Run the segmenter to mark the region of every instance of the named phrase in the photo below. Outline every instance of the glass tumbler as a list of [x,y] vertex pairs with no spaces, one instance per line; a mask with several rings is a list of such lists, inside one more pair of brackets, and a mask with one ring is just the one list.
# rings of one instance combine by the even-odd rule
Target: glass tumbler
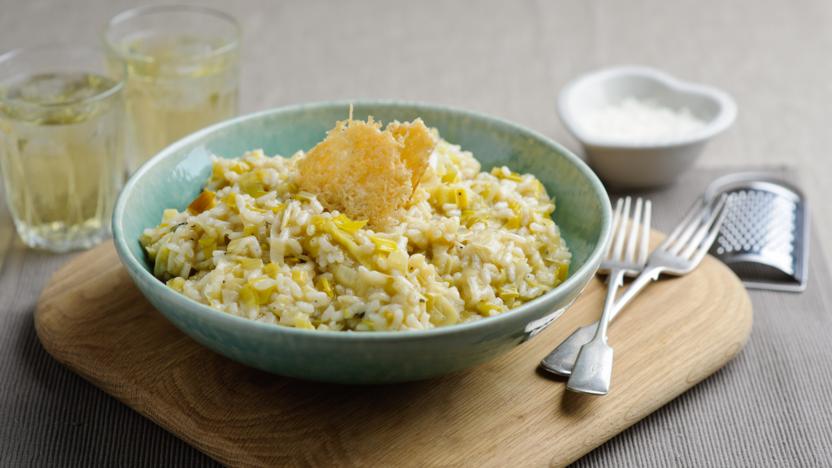
[[109,236],[112,207],[124,180],[124,158],[122,76],[108,71],[103,52],[99,49],[68,46],[51,46],[12,51],[0,56],[0,169],[3,175],[7,202],[18,233],[28,246],[60,252],[91,247]]
[[232,17],[221,12],[198,6],[145,6],[123,12],[110,20],[105,35],[109,61],[115,69],[125,68],[127,73],[125,94],[128,120],[128,165],[131,172],[169,144],[192,132],[216,122],[235,116],[238,109],[240,27]]

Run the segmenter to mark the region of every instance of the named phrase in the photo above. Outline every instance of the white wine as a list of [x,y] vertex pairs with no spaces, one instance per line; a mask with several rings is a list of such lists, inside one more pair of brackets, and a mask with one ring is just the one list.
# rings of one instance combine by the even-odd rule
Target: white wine
[[192,132],[236,114],[238,103],[238,58],[236,49],[222,51],[222,43],[204,37],[143,34],[123,39],[118,55],[110,55],[111,67],[126,67],[126,103],[130,133],[129,148],[129,169],[132,171],[169,144]]
[[3,173],[8,203],[18,231],[27,245],[59,251],[90,247],[108,236],[111,211],[124,177],[122,124],[122,105],[119,84],[111,79],[97,74],[68,72],[31,75],[0,85],[0,167]]

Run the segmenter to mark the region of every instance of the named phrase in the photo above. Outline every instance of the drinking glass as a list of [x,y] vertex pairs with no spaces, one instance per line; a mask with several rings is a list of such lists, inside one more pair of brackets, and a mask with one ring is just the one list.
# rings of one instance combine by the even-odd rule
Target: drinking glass
[[221,12],[198,6],[147,6],[125,11],[110,20],[105,35],[109,61],[115,69],[127,69],[125,94],[128,120],[128,165],[131,172],[167,145],[194,131],[237,114],[238,105],[240,28],[233,18]]
[[73,46],[49,46],[11,51],[0,56],[0,169],[3,175],[7,202],[17,231],[28,246],[56,251],[65,251],[90,247],[109,236],[112,207],[124,180],[124,160],[122,75],[109,73],[102,50]]

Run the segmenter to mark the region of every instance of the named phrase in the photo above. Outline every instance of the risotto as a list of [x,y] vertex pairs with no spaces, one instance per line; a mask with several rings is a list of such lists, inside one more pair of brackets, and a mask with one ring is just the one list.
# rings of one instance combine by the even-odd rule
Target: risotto
[[[223,312],[253,320],[306,329],[345,331],[419,330],[477,320],[505,312],[547,292],[566,278],[571,255],[551,217],[556,206],[541,183],[532,174],[520,175],[503,166],[484,172],[472,154],[439,138],[432,130],[433,139],[418,175],[408,172],[402,181],[411,183],[401,205],[376,221],[356,218],[350,209],[335,209],[325,194],[309,191],[301,178],[304,152],[288,158],[267,156],[257,149],[237,159],[213,158],[212,173],[201,194],[185,210],[165,209],[159,226],[145,230],[140,240],[153,264],[154,274],[177,292]],[[384,174],[368,182],[380,184]],[[360,212],[370,200],[356,208]]]

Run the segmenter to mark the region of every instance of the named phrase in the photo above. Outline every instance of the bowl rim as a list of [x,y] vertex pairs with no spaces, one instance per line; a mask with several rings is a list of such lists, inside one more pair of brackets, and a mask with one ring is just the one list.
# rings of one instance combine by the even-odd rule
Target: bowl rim
[[[706,141],[730,127],[737,117],[737,105],[728,93],[715,87],[680,79],[666,72],[650,67],[638,65],[624,65],[599,69],[580,75],[566,84],[559,94],[557,100],[557,108],[561,119],[569,132],[585,146],[609,148],[640,149],[651,149],[672,148],[694,144]],[[572,96],[580,89],[587,86],[597,86],[606,81],[632,76],[646,78],[674,91],[690,93],[717,103],[720,111],[703,128],[685,137],[657,141],[631,142],[591,135],[584,131],[578,123],[578,119],[571,103]]]
[[[250,328],[252,332],[273,333],[283,333],[301,338],[313,337],[318,339],[333,340],[359,341],[367,339],[375,341],[393,340],[398,341],[407,340],[411,341],[446,335],[463,333],[512,321],[529,314],[539,304],[566,298],[571,290],[582,287],[596,274],[593,266],[599,263],[611,231],[611,206],[605,188],[599,179],[586,163],[566,148],[537,132],[510,121],[473,111],[413,101],[393,100],[355,99],[310,102],[279,107],[238,116],[201,129],[173,143],[160,151],[133,173],[119,194],[112,216],[113,241],[118,255],[134,282],[152,285],[161,299],[175,307],[195,313],[203,314],[204,318],[221,322],[231,328],[237,327]],[[342,106],[346,109],[352,104],[358,107],[403,107],[453,113],[489,122],[536,139],[565,156],[587,179],[601,199],[601,228],[598,242],[584,263],[563,282],[551,290],[530,301],[499,315],[481,320],[422,330],[354,332],[310,330],[259,322],[227,313],[198,302],[172,290],[150,273],[140,261],[131,252],[123,230],[125,208],[129,195],[149,171],[161,161],[216,131],[268,116]]]

